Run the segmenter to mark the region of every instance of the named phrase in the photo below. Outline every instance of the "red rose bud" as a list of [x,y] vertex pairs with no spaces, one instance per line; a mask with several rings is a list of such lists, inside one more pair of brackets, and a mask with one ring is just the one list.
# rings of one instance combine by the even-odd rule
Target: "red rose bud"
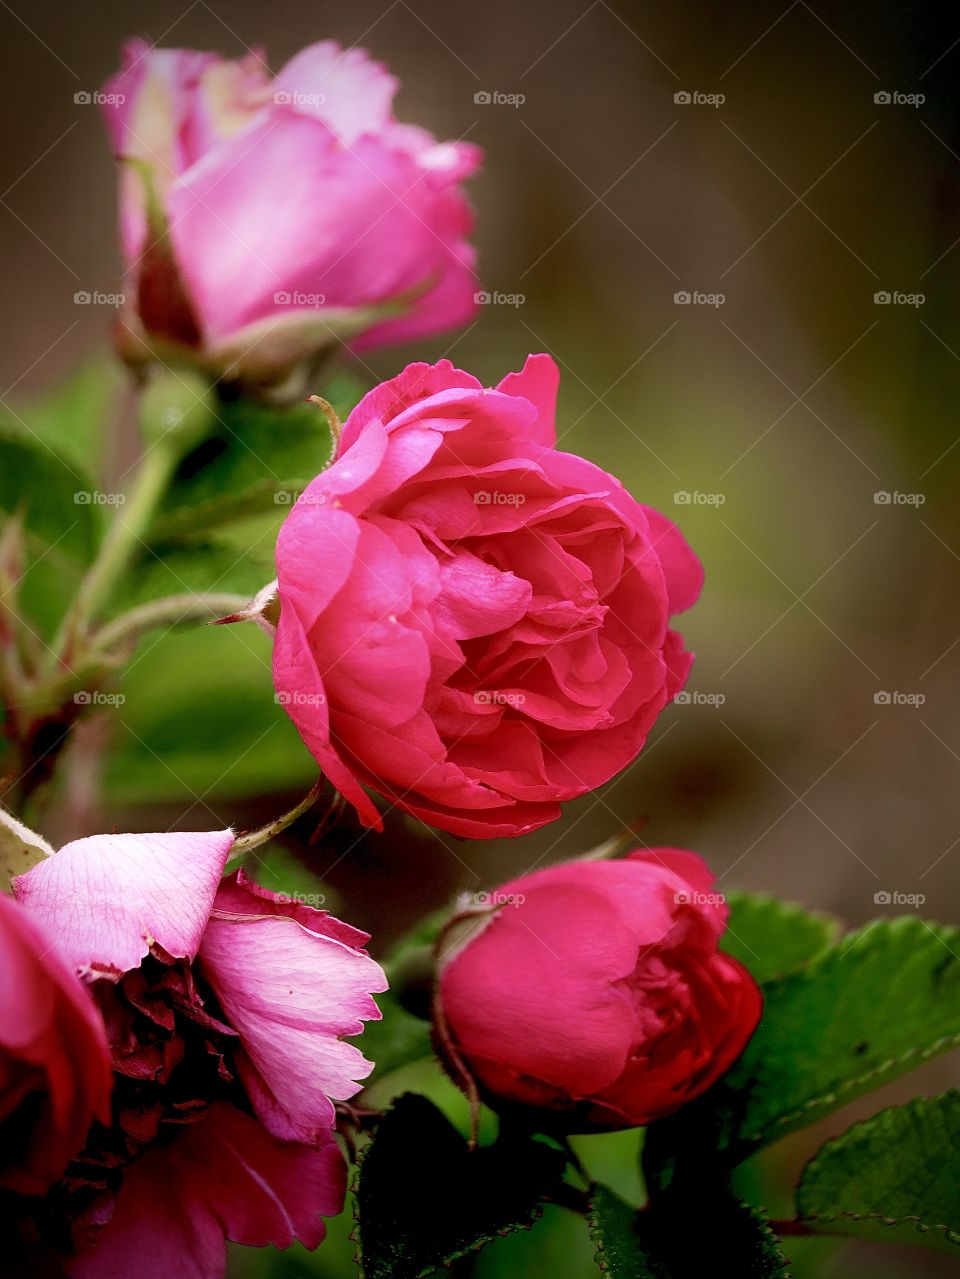
[[458,1077],[472,1080],[489,1104],[518,1103],[562,1113],[551,1126],[575,1132],[641,1126],[671,1113],[707,1089],[740,1055],[759,1021],[763,1000],[754,979],[739,962],[717,949],[729,912],[703,860],[692,852],[664,848],[633,852],[622,860],[567,863],[528,874],[487,895],[491,910],[480,913],[470,934],[440,966],[437,997],[437,1040]]

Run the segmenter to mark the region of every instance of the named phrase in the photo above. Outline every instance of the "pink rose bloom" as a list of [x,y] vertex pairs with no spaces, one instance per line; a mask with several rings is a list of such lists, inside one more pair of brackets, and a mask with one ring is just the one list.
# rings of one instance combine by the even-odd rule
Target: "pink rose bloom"
[[[396,122],[391,107],[399,83],[365,52],[324,41],[303,49],[272,79],[257,55],[233,63],[209,52],[152,48],[136,39],[124,48],[123,68],[104,85],[106,117],[115,151],[125,162],[121,187],[121,242],[139,314],[126,317],[131,330],[181,346],[202,348],[214,363],[246,353],[242,365],[256,368],[315,351],[337,337],[352,337],[357,347],[409,340],[460,325],[474,309],[474,251],[468,242],[473,220],[460,184],[481,162],[473,145],[436,141],[425,129]],[[168,223],[174,262],[156,244],[164,220]],[[145,176],[160,202],[148,227]]]
[[561,803],[601,786],[636,757],[660,711],[682,686],[692,659],[668,620],[694,603],[702,584],[702,568],[675,525],[635,501],[618,480],[584,459],[556,450],[554,421],[558,371],[550,356],[537,355],[491,390],[449,363],[417,364],[370,392],[349,415],[335,460],[303,493],[280,530],[277,549],[280,616],[274,646],[274,679],[279,699],[326,775],[371,826],[381,822],[364,784],[434,827],[479,838],[521,834],[558,818]]
[[318,910],[287,901],[253,884],[242,872],[220,879],[234,838],[225,832],[98,836],[73,842],[13,882],[22,914],[45,925],[58,939],[58,950],[89,985],[107,1024],[115,1074],[112,1121],[96,1127],[45,1203],[41,1230],[65,1252],[64,1265],[74,1279],[164,1279],[181,1274],[216,1279],[224,1274],[227,1240],[258,1246],[286,1246],[296,1239],[312,1249],[324,1238],[323,1217],[341,1211],[346,1168],[334,1135],[334,1101],[352,1096],[372,1066],[344,1037],[360,1033],[365,1019],[380,1017],[370,993],[387,988],[381,968],[362,950],[366,935]]
[[105,1030],[92,997],[59,955],[49,930],[6,896],[0,895],[0,1188],[26,1195],[42,1195],[81,1147],[94,1119],[109,1122],[112,1074]]
[[761,993],[742,964],[717,950],[728,912],[703,860],[692,852],[663,848],[634,852],[623,860],[567,863],[522,876],[491,894],[496,909],[463,917],[475,930],[441,967],[438,994],[445,1034],[491,1104],[517,1103],[558,1112],[556,1126],[571,1131],[641,1126],[668,1114],[704,1091],[734,1063],[755,1029],[761,1013]]

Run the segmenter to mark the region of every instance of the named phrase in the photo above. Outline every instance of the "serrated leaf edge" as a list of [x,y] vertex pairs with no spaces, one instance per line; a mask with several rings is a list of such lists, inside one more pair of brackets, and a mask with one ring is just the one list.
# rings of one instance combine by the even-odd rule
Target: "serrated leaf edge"
[[[792,1112],[778,1117],[772,1126],[758,1129],[744,1134],[742,1140],[748,1144],[765,1141],[767,1137],[779,1129],[785,1130],[801,1122],[812,1122],[811,1113],[823,1108],[835,1108],[846,1097],[870,1090],[876,1081],[881,1081],[892,1072],[900,1073],[901,1067],[914,1060],[918,1066],[935,1056],[960,1046],[960,1033],[942,1037],[927,1047],[911,1049],[895,1058],[891,1058],[872,1070],[845,1082],[841,1088],[808,1100],[803,1106]],[[784,1130],[779,1135],[787,1135]]]

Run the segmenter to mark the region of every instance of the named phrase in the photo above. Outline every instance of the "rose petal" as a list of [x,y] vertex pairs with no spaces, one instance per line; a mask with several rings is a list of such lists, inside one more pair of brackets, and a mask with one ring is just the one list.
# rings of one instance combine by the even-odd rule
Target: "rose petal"
[[[381,1016],[370,994],[388,988],[382,969],[368,955],[305,926],[293,912],[290,916],[234,913],[215,909],[200,944],[200,969],[215,992],[228,1022],[239,1034],[245,1057],[238,1064],[258,1113],[274,1135],[287,1139],[311,1139],[318,1130],[331,1126],[335,1114],[331,1099],[344,1100],[358,1092],[360,1080],[373,1068],[356,1046],[344,1042],[342,1037],[361,1033],[364,1021]],[[236,894],[231,894],[228,905],[236,906]]]
[[284,1249],[297,1239],[313,1250],[326,1235],[321,1216],[335,1216],[342,1208],[346,1181],[344,1161],[332,1134],[321,1134],[315,1146],[284,1142],[269,1135],[256,1119],[225,1103],[216,1103],[202,1121],[184,1128],[170,1146],[149,1148],[126,1172],[112,1215],[95,1244],[70,1263],[71,1279],[171,1279],[222,1279],[226,1265],[226,1240],[261,1247],[271,1245]]
[[137,967],[155,943],[176,958],[194,958],[233,839],[232,830],[214,832],[100,835],[75,841],[13,882],[14,893],[22,906],[42,920],[56,936],[60,951],[81,974],[115,979]]

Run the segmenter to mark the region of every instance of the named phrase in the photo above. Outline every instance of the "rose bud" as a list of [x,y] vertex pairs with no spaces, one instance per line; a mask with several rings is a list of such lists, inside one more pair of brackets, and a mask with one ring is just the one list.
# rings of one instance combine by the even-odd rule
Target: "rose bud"
[[516,1103],[557,1112],[547,1125],[568,1132],[640,1126],[671,1113],[709,1087],[739,1057],[761,1014],[761,992],[741,963],[718,950],[728,912],[721,895],[711,892],[713,878],[702,859],[692,852],[670,849],[636,851],[621,860],[565,863],[526,875],[489,894],[490,909],[465,913],[441,937],[436,1009],[436,1039],[456,1078],[497,1108]]
[[358,348],[409,340],[463,323],[475,308],[474,251],[468,242],[473,220],[460,184],[480,163],[480,151],[469,143],[437,142],[425,129],[396,122],[391,108],[398,81],[364,52],[326,41],[304,48],[272,79],[256,53],[236,63],[202,51],[152,48],[136,39],[124,48],[123,69],[105,84],[102,99],[113,146],[121,162],[121,243],[130,287],[120,342],[130,360],[148,360],[153,352],[187,354],[229,377],[271,382],[341,338]]
[[348,417],[334,462],[307,486],[281,528],[277,546],[279,612],[274,647],[276,695],[326,775],[370,826],[381,823],[364,785],[440,830],[477,838],[517,835],[559,818],[561,802],[594,790],[635,759],[660,712],[682,686],[692,660],[669,619],[695,602],[703,580],[701,566],[674,524],[634,499],[618,480],[583,458],[556,450],[555,416],[558,370],[549,355],[535,355],[491,390],[447,362],[414,365],[369,393]]
[[323,1218],[341,1212],[347,1172],[335,1135],[335,1101],[353,1097],[372,1065],[355,1045],[344,1041],[380,1015],[371,993],[387,988],[383,972],[363,948],[368,936],[318,909],[261,888],[239,871],[222,878],[234,837],[227,831],[97,836],[74,841],[13,880],[20,914],[44,924],[57,939],[58,950],[87,985],[106,1023],[114,1071],[112,1114],[93,1128],[62,1179],[52,1187],[37,1218],[41,1240],[59,1250],[71,1279],[106,1279],[135,1274],[223,1279],[227,1240],[254,1246],[288,1246],[296,1239],[312,1250],[325,1238]]
[[32,1196],[43,1194],[81,1147],[95,1118],[108,1122],[112,1074],[105,1030],[93,999],[58,952],[54,935],[7,896],[0,895],[0,1188]]

